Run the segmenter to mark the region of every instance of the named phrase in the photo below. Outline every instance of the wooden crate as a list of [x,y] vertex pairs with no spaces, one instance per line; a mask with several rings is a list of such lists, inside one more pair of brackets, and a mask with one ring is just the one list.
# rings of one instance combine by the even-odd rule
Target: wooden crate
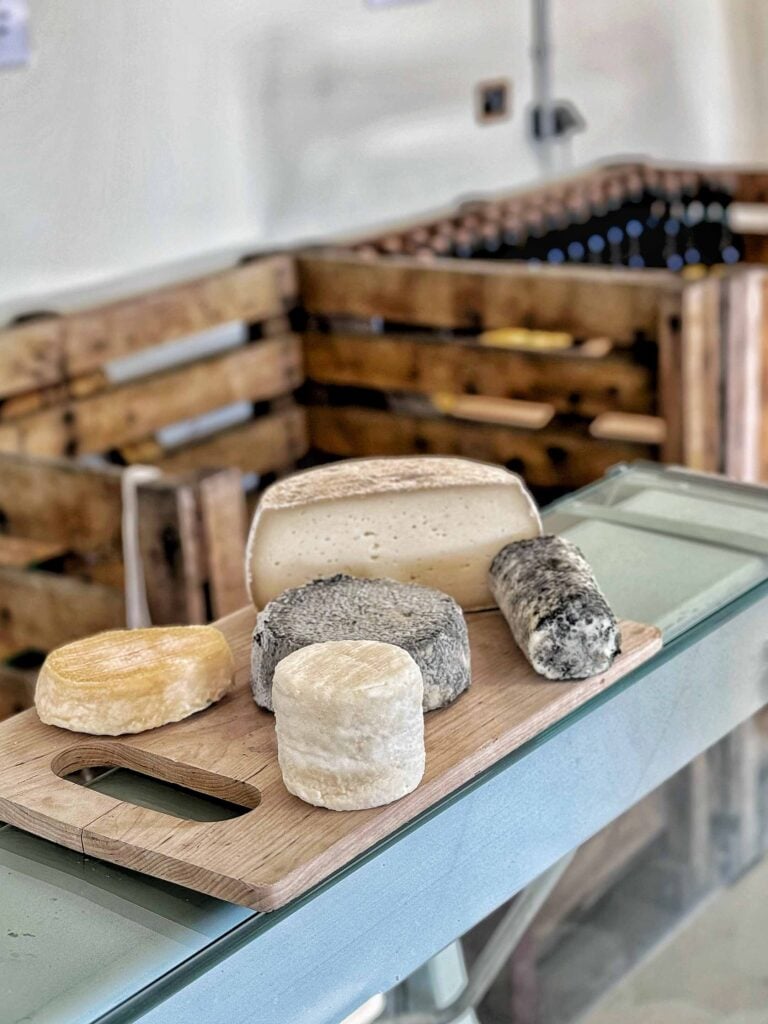
[[[52,457],[104,454],[120,462],[149,462],[173,472],[206,466],[234,466],[247,473],[268,474],[288,469],[306,450],[304,415],[291,398],[303,379],[300,339],[291,331],[286,318],[297,302],[292,260],[282,255],[246,263],[214,275],[83,311],[36,319],[0,331],[0,451]],[[249,403],[254,411],[249,419],[172,448],[158,440],[158,433],[171,425],[209,415],[237,403]],[[247,325],[248,342],[199,358],[186,356],[182,342],[192,335],[236,321]],[[115,380],[115,361],[142,352],[148,358],[170,342],[177,342],[175,361],[161,370]]]
[[[525,264],[453,259],[426,264],[413,257],[367,259],[345,250],[301,253],[298,261],[300,292],[309,323],[304,335],[310,439],[315,448],[331,457],[418,452],[460,454],[505,464],[521,473],[541,494],[572,489],[598,478],[611,464],[641,458],[679,462],[701,470],[719,470],[723,458],[721,356],[725,341],[721,306],[728,276],[689,281],[670,272],[583,268],[529,267]],[[568,334],[567,348],[553,350],[525,348],[527,330]],[[523,328],[521,348],[484,337],[498,328]]]
[[[0,664],[0,716],[29,702],[35,664],[50,648],[89,633],[125,624],[121,526],[122,465],[138,462],[156,464],[162,476],[138,488],[139,543],[153,623],[203,622],[238,608],[246,599],[242,576],[245,512],[244,473],[261,480],[291,469],[307,450],[306,414],[292,395],[303,379],[301,339],[290,329],[288,317],[297,303],[294,264],[287,256],[252,261],[214,275],[82,311],[35,319],[0,330]],[[227,344],[201,349],[199,333],[233,323],[241,325]],[[237,403],[238,421],[217,429],[217,415]],[[181,423],[189,428],[170,442],[168,428]],[[145,361],[125,372],[125,358],[138,355]]]
[[[0,453],[0,580],[0,719],[30,704],[38,664],[47,650],[90,633],[125,625],[124,572],[121,529],[123,472],[119,467],[85,468],[72,460],[39,458]],[[138,544],[151,618],[155,624],[204,622],[240,608],[247,600],[242,574],[244,556],[245,504],[240,471],[228,468],[177,476],[164,474],[136,489],[139,514]]]

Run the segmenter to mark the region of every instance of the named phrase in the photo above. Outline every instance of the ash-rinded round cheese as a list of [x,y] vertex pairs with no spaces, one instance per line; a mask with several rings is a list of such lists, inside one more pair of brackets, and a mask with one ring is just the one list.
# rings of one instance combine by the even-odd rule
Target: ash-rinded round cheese
[[411,656],[400,647],[371,640],[314,643],[284,658],[276,668],[274,684],[275,718],[279,763],[287,790],[309,803],[335,810],[355,810],[378,806],[400,798],[415,789],[424,774],[425,758],[421,672]]
[[576,679],[585,678],[607,670],[620,650],[620,633],[615,616],[598,586],[591,568],[578,548],[568,540],[555,536],[544,536],[507,545],[494,558],[490,571],[491,589],[517,643],[534,669],[548,679]]
[[252,689],[255,701],[261,707],[272,710],[272,681],[276,666],[284,658],[297,650],[322,641],[373,640],[402,647],[412,657],[421,670],[424,682],[424,711],[446,706],[468,687],[470,682],[470,652],[466,625],[461,609],[451,597],[427,587],[384,579],[359,579],[339,574],[287,591],[266,606],[257,618],[252,647]]
[[47,656],[39,674],[35,696],[36,711],[44,723],[79,732],[101,735],[117,735],[139,732],[183,719],[220,699],[232,686],[234,678],[233,655],[223,635],[213,626],[183,626],[109,631],[59,647]]
[[341,573],[368,578],[389,578],[426,585],[450,594],[467,610],[493,606],[486,575],[493,555],[507,542],[540,535],[541,526],[536,506],[519,476],[501,467],[456,457],[420,456],[345,460],[296,474],[267,487],[256,510],[249,535],[246,558],[247,582],[255,605],[260,608],[284,591],[321,577]]

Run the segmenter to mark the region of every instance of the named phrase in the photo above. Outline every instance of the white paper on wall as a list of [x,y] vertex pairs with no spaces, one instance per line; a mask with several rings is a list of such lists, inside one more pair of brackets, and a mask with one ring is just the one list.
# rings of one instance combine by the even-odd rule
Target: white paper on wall
[[0,67],[24,66],[29,61],[29,35],[28,31],[29,15],[29,9],[28,0],[0,0]]

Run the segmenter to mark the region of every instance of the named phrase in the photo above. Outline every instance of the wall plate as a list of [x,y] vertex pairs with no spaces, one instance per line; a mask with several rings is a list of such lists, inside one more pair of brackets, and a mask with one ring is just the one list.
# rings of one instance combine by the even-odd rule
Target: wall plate
[[480,123],[485,124],[506,120],[510,118],[512,111],[512,82],[508,79],[501,78],[478,83],[475,89],[475,102],[476,118]]
[[29,61],[29,36],[28,32],[29,12],[28,0],[0,0],[0,67],[17,67],[26,65]]

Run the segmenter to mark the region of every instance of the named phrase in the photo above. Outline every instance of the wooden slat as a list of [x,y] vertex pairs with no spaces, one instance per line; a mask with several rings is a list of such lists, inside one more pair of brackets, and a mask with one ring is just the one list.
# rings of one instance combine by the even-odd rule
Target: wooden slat
[[212,615],[217,618],[231,613],[247,605],[250,599],[245,586],[244,572],[246,529],[246,507],[241,473],[233,468],[202,476],[198,485],[198,495]]
[[120,545],[121,475],[117,468],[91,469],[63,460],[35,459],[22,455],[0,453],[0,521],[7,533],[76,548],[91,548]]
[[298,260],[300,289],[303,303],[309,313],[322,316],[379,317],[396,322],[436,327],[482,329],[513,326],[568,331],[581,338],[604,334],[622,342],[631,342],[639,331],[654,338],[657,326],[659,302],[664,295],[678,294],[683,284],[667,272],[536,267],[455,260],[436,266],[426,266],[415,260],[389,258],[371,264],[348,255],[307,253]]
[[682,313],[682,301],[680,296],[667,296],[660,305],[658,332],[658,378],[659,412],[666,424],[665,442],[661,450],[662,461],[680,464],[684,462],[683,420]]
[[197,500],[194,482],[180,483],[160,479],[141,485],[137,490],[139,544],[151,622],[156,625],[204,623],[207,619],[204,592],[205,566]]
[[37,672],[17,669],[6,665],[0,665],[0,721],[32,706],[34,698],[34,691]]
[[265,340],[109,390],[87,398],[12,421],[0,427],[0,450],[22,452],[37,455],[74,455],[89,452],[99,452],[141,439],[162,426],[195,416],[241,400],[260,401],[291,391],[300,384],[303,378],[300,341],[296,336]]
[[560,488],[581,486],[598,478],[612,465],[621,462],[654,457],[656,450],[653,446],[593,439],[579,432],[553,428],[537,431],[525,431],[487,424],[477,424],[447,418],[431,418],[401,415],[373,409],[350,407],[335,408],[316,406],[309,409],[310,440],[320,451],[340,456],[401,455],[420,453],[457,455],[506,464],[522,473],[532,486]]
[[0,643],[18,650],[29,647],[47,651],[65,642],[124,624],[124,604],[122,592],[109,587],[54,573],[32,570],[27,571],[15,568],[0,568]]
[[145,448],[137,460],[155,463],[168,473],[178,473],[210,467],[233,467],[245,473],[262,474],[285,470],[308,451],[306,412],[292,402],[288,407],[265,415],[165,453],[155,442],[151,449]]
[[578,358],[578,348],[566,354],[529,353],[404,334],[377,335],[309,332],[304,337],[306,370],[308,377],[323,384],[365,387],[392,391],[441,392],[527,400],[551,404],[560,412],[577,412],[585,416],[595,416],[610,410],[644,413],[655,412],[655,394],[652,371],[621,353],[599,358]]
[[618,412],[606,412],[597,417],[589,426],[591,436],[602,439],[624,441],[635,443],[659,445],[663,444],[666,434],[666,423],[659,417],[641,415]]
[[23,568],[43,562],[59,555],[65,550],[61,544],[40,539],[33,539],[8,535],[0,534],[0,566],[13,566]]
[[725,374],[724,473],[743,482],[768,482],[768,416],[765,412],[764,387],[768,348],[767,286],[768,274],[761,270],[750,270],[729,276],[723,282],[723,300],[725,308],[726,338],[724,353]]
[[286,256],[273,256],[196,280],[183,283],[85,311],[38,321],[0,331],[0,398],[43,387],[95,370],[117,357],[210,328],[231,321],[258,321],[283,314],[286,304],[295,298],[295,280],[292,261]]
[[721,405],[722,382],[720,308],[720,282],[714,278],[706,278],[687,285],[683,293],[683,310],[682,331],[683,459],[685,465],[700,471],[717,472],[721,470],[723,413]]

